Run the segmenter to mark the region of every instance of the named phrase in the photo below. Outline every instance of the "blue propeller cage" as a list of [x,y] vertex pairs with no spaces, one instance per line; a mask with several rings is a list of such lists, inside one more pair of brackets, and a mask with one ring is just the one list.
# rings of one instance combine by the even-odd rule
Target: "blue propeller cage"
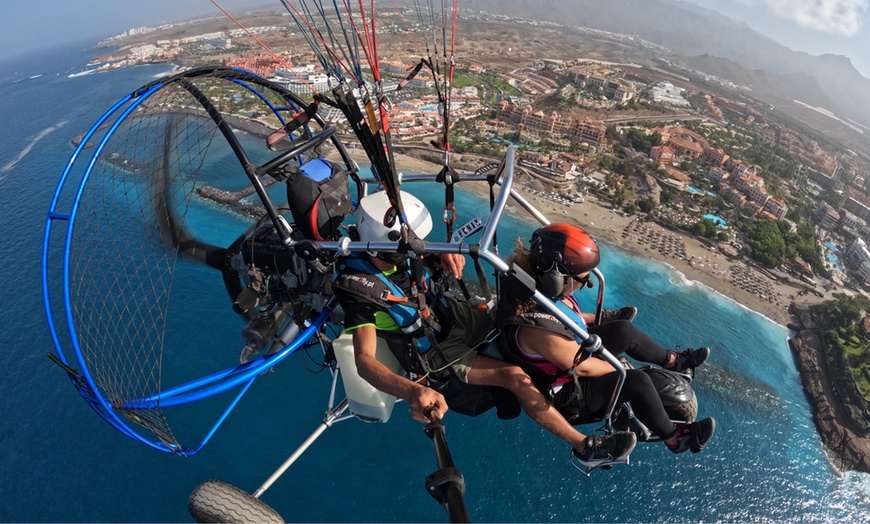
[[[283,125],[287,123],[283,113],[300,111],[299,103],[287,98],[287,107],[276,106],[255,85],[268,82],[251,72],[236,68],[202,68],[170,77],[143,87],[124,97],[102,115],[81,139],[60,177],[46,218],[41,269],[44,306],[51,336],[59,359],[79,393],[93,410],[105,421],[124,435],[164,452],[189,456],[199,452],[222,424],[258,376],[300,349],[323,325],[329,317],[332,308],[327,307],[289,344],[279,351],[267,356],[140,398],[118,401],[106,398],[89,369],[81,347],[72,312],[72,299],[70,289],[70,249],[81,199],[92,172],[105,146],[121,124],[143,103],[172,81],[207,71],[233,72],[237,77],[226,78],[253,93],[270,109]],[[197,446],[190,448],[148,438],[138,431],[129,419],[119,414],[119,410],[145,410],[189,404],[224,393],[235,388],[241,389]],[[52,291],[57,289],[57,284],[52,277],[50,268],[52,255],[51,237],[56,230],[63,235],[63,270],[60,281],[66,326],[59,329],[54,310]],[[82,154],[94,136],[113,118],[115,119],[98,143],[89,159]],[[78,161],[88,161],[83,173],[76,185],[71,175]],[[61,209],[62,196],[74,194],[66,211]],[[64,345],[61,334],[65,328],[70,340]],[[81,371],[71,368],[70,352]]]

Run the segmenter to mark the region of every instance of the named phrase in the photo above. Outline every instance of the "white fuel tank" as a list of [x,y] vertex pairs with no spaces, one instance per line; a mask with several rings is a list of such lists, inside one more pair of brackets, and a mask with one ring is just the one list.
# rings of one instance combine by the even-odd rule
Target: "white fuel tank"
[[[332,342],[333,347],[339,366],[343,383],[348,401],[350,413],[365,422],[387,422],[390,417],[396,397],[380,391],[375,388],[359,376],[355,363],[352,336],[348,334],[343,334]],[[385,341],[378,337],[376,358],[394,373],[405,375],[403,369],[388,347]]]

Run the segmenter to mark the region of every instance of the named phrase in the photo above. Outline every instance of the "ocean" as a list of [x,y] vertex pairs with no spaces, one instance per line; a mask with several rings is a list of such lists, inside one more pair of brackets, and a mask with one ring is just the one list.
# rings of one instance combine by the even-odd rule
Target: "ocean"
[[[291,357],[257,382],[202,452],[188,459],[157,452],[116,432],[99,419],[78,396],[62,371],[45,356],[54,351],[43,312],[39,266],[45,217],[54,188],[72,150],[70,139],[86,130],[114,101],[172,68],[164,64],[78,76],[93,53],[83,44],[0,64],[0,208],[0,265],[3,271],[4,312],[0,317],[7,370],[1,383],[0,440],[2,454],[0,522],[190,522],[185,500],[197,483],[214,478],[253,492],[318,425],[326,407],[328,379],[310,374],[299,358]],[[492,522],[836,521],[870,522],[870,475],[837,472],[824,452],[786,340],[788,330],[659,264],[603,245],[602,269],[608,279],[607,307],[633,304],[641,310],[635,322],[665,346],[712,346],[713,354],[694,382],[702,416],[713,416],[719,421],[716,436],[700,454],[671,455],[661,444],[638,444],[630,465],[585,476],[568,464],[568,447],[525,417],[503,422],[490,413],[474,419],[448,413],[445,423],[452,455],[467,484],[466,500],[472,520]],[[369,425],[353,420],[336,424],[261,498],[290,521],[367,522],[444,521],[447,515],[424,491],[424,477],[436,469],[433,446],[400,403],[388,424]],[[205,318],[216,330],[198,329],[185,334],[185,350],[207,353],[231,366],[243,344],[225,296],[211,284],[190,283],[214,303]],[[509,215],[498,236],[503,250],[510,250],[515,236],[528,236],[532,226]],[[472,214],[486,205],[478,196],[460,191],[456,204]],[[426,191],[423,199],[434,209],[442,209],[439,193]]]

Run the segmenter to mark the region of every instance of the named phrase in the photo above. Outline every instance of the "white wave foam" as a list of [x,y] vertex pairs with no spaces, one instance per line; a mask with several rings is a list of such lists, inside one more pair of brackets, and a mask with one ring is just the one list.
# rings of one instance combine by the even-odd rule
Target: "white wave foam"
[[848,471],[843,475],[847,485],[853,488],[864,497],[870,497],[870,474],[854,471]]
[[68,123],[68,119],[43,130],[16,156],[16,158],[6,164],[0,171],[0,173],[6,173],[12,170],[33,148],[42,138],[62,127]]
[[780,325],[767,317],[762,313],[757,311],[724,294],[704,283],[699,281],[690,279],[678,269],[664,261],[657,261],[667,267],[670,274],[669,282],[676,286],[684,288],[696,288],[715,295],[721,299],[729,302],[749,312],[759,316],[765,320],[779,326]]
[[92,74],[98,72],[98,70],[94,69],[89,69],[91,70],[86,70],[80,71],[76,73],[72,73],[68,75],[68,78],[74,78]]
[[178,71],[181,67],[177,64],[173,64],[172,68],[170,70],[157,73],[152,77],[156,78],[162,78]]

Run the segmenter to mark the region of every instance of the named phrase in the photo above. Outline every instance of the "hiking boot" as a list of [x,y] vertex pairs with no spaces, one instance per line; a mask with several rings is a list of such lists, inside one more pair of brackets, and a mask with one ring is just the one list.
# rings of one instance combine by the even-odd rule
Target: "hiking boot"
[[697,453],[707,444],[714,434],[716,424],[714,418],[707,418],[702,420],[686,424],[678,424],[677,428],[677,432],[679,439],[678,443],[673,447],[666,445],[670,451],[677,454],[682,453],[689,449],[692,453]]
[[676,356],[675,365],[671,370],[679,373],[686,372],[694,373],[694,369],[702,365],[708,358],[711,352],[710,348],[705,346],[697,349],[690,348],[684,351],[675,351]]
[[608,309],[602,309],[599,321],[599,323],[604,323],[616,320],[623,320],[632,321],[635,317],[638,311],[636,307],[632,306],[628,306],[616,310]]
[[581,451],[572,448],[572,455],[578,462],[587,468],[591,469],[607,463],[624,460],[632,451],[636,445],[637,439],[635,434],[630,432],[620,432],[615,434],[606,436],[592,435],[587,437],[586,447]]

